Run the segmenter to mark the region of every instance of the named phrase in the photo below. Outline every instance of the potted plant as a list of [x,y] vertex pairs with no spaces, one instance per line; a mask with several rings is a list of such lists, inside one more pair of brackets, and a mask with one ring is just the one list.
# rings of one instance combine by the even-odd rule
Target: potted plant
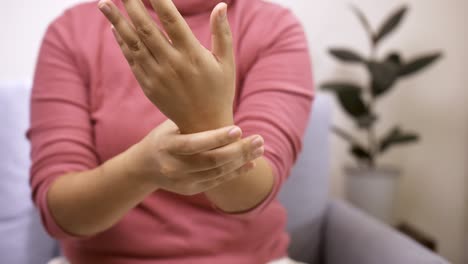
[[347,198],[357,206],[380,219],[389,223],[393,220],[392,215],[396,181],[399,171],[392,168],[385,168],[378,164],[378,158],[394,147],[419,141],[419,135],[402,128],[396,125],[383,135],[377,135],[375,128],[380,117],[376,111],[376,105],[383,96],[387,94],[399,81],[421,71],[439,59],[443,55],[439,52],[426,54],[410,59],[403,59],[399,52],[390,52],[383,58],[378,58],[376,54],[380,45],[400,24],[408,10],[408,6],[402,6],[388,17],[378,30],[374,31],[361,11],[352,6],[354,12],[366,31],[370,41],[371,47],[369,55],[365,57],[355,51],[345,48],[332,48],[328,51],[333,57],[345,64],[356,64],[366,68],[370,78],[369,84],[363,86],[352,82],[335,81],[324,83],[320,88],[334,93],[344,111],[354,122],[359,132],[366,134],[366,142],[359,141],[353,134],[338,126],[333,127],[333,132],[350,144],[349,150],[358,166],[346,169],[346,186]]

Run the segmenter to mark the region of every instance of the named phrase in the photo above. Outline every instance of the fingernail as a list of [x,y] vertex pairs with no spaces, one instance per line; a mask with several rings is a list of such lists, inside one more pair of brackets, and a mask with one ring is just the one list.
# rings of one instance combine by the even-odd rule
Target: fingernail
[[263,138],[259,136],[257,136],[257,138],[256,136],[254,140],[253,138],[252,145],[252,146],[254,149],[259,147],[263,146],[264,142]]
[[103,12],[105,15],[109,15],[111,11],[111,9],[109,5],[104,1],[100,1],[98,5],[98,6],[102,13]]
[[241,131],[239,127],[235,127],[231,129],[228,134],[231,138],[237,138],[241,136]]
[[227,16],[227,6],[223,6],[219,12],[218,19],[220,22],[224,21]]
[[265,148],[261,147],[257,149],[253,152],[253,157],[256,158],[257,158],[263,155],[264,151],[264,149]]

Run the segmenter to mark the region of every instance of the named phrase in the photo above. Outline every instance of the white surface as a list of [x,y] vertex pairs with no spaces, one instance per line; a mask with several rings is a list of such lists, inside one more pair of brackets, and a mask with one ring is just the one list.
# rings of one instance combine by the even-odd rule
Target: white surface
[[360,170],[346,170],[346,198],[354,205],[380,220],[390,225],[394,224],[394,210],[397,181],[399,178],[398,171]]
[[[467,19],[468,1],[464,0],[348,0],[275,0],[290,5],[303,21],[309,36],[315,67],[316,79],[318,83],[338,75],[363,81],[364,72],[358,68],[341,67],[325,53],[325,49],[333,45],[342,45],[355,47],[364,54],[367,49],[367,41],[359,24],[347,7],[350,2],[360,6],[369,17],[374,25],[393,8],[405,2],[410,3],[412,10],[403,27],[387,41],[384,50],[401,47],[405,55],[413,55],[419,52],[442,48],[445,52],[445,59],[421,75],[401,83],[396,91],[383,100],[380,109],[386,115],[381,128],[387,128],[394,123],[422,132],[422,142],[418,145],[393,151],[384,158],[384,162],[399,166],[403,171],[397,211],[398,216],[437,238],[443,255],[457,264],[462,262],[462,255],[468,245],[463,246],[463,237],[468,221],[466,215],[468,202],[466,194],[468,184],[466,180],[468,159],[468,76],[466,72],[468,57],[468,35],[465,27],[468,23]],[[64,8],[80,1],[76,0],[19,0],[11,1],[1,0],[0,23],[3,27],[0,49],[0,80],[31,79],[40,41],[47,24]],[[351,161],[346,151],[347,147],[342,141],[334,139],[333,191],[336,196],[343,196],[342,166]],[[340,112],[336,114],[336,123],[352,127]]]
[[267,264],[305,264],[301,262],[297,262],[289,258],[283,258],[279,260],[273,261]]
[[61,257],[57,258],[55,258],[47,263],[48,264],[69,264],[69,263],[65,258]]
[[29,80],[32,78],[37,55],[43,35],[49,23],[62,12],[66,8],[74,4],[86,1],[74,0],[13,0],[0,0],[1,5],[0,10],[0,23],[2,26],[2,41],[0,45],[0,56],[1,60],[0,67],[0,81],[11,80]]

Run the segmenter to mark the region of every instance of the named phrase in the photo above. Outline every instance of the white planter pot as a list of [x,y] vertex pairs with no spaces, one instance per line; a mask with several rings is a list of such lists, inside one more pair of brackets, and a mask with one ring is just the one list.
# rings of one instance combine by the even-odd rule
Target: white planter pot
[[389,224],[393,224],[394,218],[393,218],[395,199],[395,195],[398,179],[400,174],[398,170],[394,169],[389,169],[379,168],[375,169],[365,168],[346,168],[346,194],[347,198],[352,204],[384,222]]

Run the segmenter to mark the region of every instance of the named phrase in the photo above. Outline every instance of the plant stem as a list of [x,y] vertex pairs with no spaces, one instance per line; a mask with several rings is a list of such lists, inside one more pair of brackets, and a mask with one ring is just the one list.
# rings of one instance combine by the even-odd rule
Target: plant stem
[[[378,145],[376,133],[374,124],[376,122],[372,122],[367,131],[368,137],[368,143],[369,151],[371,158],[370,163],[370,167],[373,168],[376,166],[376,157],[378,153]],[[368,106],[369,112],[370,114],[374,114],[375,106],[375,96],[373,95],[372,88],[372,73],[367,87],[368,97]],[[370,61],[375,61],[377,48],[375,43],[372,39],[371,42],[371,48]]]
[[356,146],[362,147],[362,144],[355,138],[350,134],[348,133],[344,130],[339,127],[333,125],[332,130],[335,134],[339,136],[343,139],[347,141],[351,144],[358,145]]
[[[368,140],[369,152],[371,157],[371,167],[375,167],[376,157],[378,153],[377,144],[377,138],[375,128],[373,123],[370,127],[369,125],[368,134]],[[375,97],[371,96],[368,106],[371,113],[375,112],[374,111],[374,98]]]

